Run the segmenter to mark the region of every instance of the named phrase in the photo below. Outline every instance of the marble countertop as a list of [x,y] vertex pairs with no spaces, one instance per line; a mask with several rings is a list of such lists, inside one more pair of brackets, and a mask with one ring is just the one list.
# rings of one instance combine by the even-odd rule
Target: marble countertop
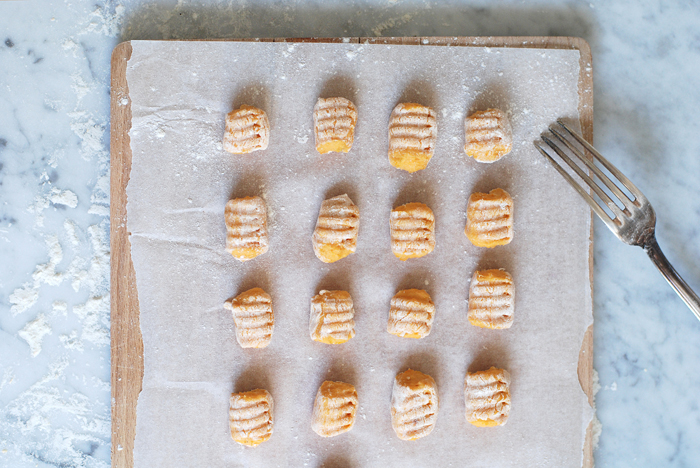
[[[107,467],[110,460],[109,266],[109,65],[112,48],[122,40],[302,36],[565,35],[584,37],[591,45],[594,63],[595,145],[643,190],[656,208],[658,240],[675,267],[696,290],[700,290],[700,145],[700,90],[696,84],[700,63],[700,8],[691,2],[639,0],[575,2],[544,0],[533,6],[523,1],[326,1],[190,2],[179,0],[74,1],[67,3],[40,0],[0,2],[0,467]],[[693,467],[700,458],[700,324],[658,273],[642,250],[622,244],[596,219],[594,264],[595,364],[601,386],[595,400],[602,430],[595,454],[598,467]]]

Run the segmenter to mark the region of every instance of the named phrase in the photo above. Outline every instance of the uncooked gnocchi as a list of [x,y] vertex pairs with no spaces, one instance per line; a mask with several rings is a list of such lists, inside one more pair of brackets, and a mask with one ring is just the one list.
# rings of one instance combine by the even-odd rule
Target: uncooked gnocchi
[[350,294],[346,291],[335,290],[335,291],[322,290],[318,295],[314,296],[311,302],[310,323],[310,335],[312,340],[328,344],[341,344],[347,342],[355,336],[355,328],[353,302]]
[[319,435],[323,437],[332,437],[351,430],[354,424],[358,405],[358,399],[356,390],[353,385],[341,382],[324,381],[317,393],[314,403],[312,419],[312,429]]
[[467,155],[472,157],[479,162],[490,163],[496,161],[511,151],[512,147],[512,130],[508,119],[505,113],[498,109],[487,109],[489,110],[477,112],[469,116],[465,120],[465,143],[464,150]]
[[510,374],[505,370],[492,367],[488,370],[466,374],[464,386],[466,411],[466,418],[468,422],[478,427],[484,427],[497,426],[506,424],[509,415],[511,403],[509,390]]
[[273,399],[270,393],[262,389],[257,389],[248,392],[232,393],[230,399],[229,422],[231,435],[234,441],[244,445],[254,447],[266,441],[271,437],[273,430]]
[[506,329],[512,326],[514,318],[514,287],[513,280],[510,274],[503,270],[491,269],[492,270],[475,271],[470,284],[468,308],[468,319],[471,324],[478,327],[494,329]]
[[337,261],[355,252],[359,228],[359,209],[346,194],[323,201],[313,235],[312,242],[315,255],[323,262],[330,263]]
[[226,117],[225,132],[223,140],[223,149],[234,154],[243,154],[266,149],[269,143],[270,127],[266,113],[257,108],[243,104],[240,108],[229,113]]
[[412,173],[426,168],[434,153],[435,144],[437,135],[437,123],[434,111],[429,107],[414,103],[401,103],[396,106],[391,114],[389,126],[389,161],[395,167]]
[[513,238],[513,215],[514,207],[513,200],[507,192],[498,188],[487,193],[473,193],[469,198],[467,210],[467,222],[465,228],[465,233],[474,246],[481,247],[493,247],[510,243]]
[[415,440],[428,435],[434,428],[437,418],[439,401],[438,400],[437,386],[433,378],[418,371],[409,369],[396,376],[393,388],[391,410],[393,428],[399,438],[403,440]]
[[354,131],[357,120],[357,111],[353,103],[347,99],[340,97],[326,98],[319,98],[314,108],[313,119],[314,117],[314,128],[316,149],[321,154],[332,152],[341,152],[346,153],[352,148],[354,137]]
[[390,218],[391,240],[392,251],[396,257],[404,261],[410,258],[416,258],[424,256],[432,252],[435,246],[435,219],[432,211],[426,204],[413,202],[398,207],[392,210]]
[[428,293],[424,290],[412,289],[406,289],[398,292],[391,300],[391,304],[387,329],[388,332],[397,336],[407,338],[424,338],[430,333],[435,313],[435,307]]
[[274,316],[271,298],[262,288],[254,288],[240,294],[233,299],[225,303],[225,307],[232,311],[236,330],[236,338],[241,347],[246,348],[263,348],[269,345],[272,337],[274,326]]
[[227,230],[226,250],[240,261],[248,261],[268,251],[268,240],[266,206],[262,198],[255,196],[229,200],[225,207],[225,222]]

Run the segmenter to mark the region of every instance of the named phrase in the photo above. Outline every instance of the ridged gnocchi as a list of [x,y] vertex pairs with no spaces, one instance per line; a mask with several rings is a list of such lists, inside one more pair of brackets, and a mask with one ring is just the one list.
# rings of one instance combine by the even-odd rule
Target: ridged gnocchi
[[255,196],[229,200],[225,207],[225,222],[227,231],[226,244],[226,249],[232,256],[241,261],[250,260],[268,251],[268,239],[266,206],[262,198]]
[[355,252],[359,230],[360,215],[359,209],[346,194],[323,201],[313,235],[312,242],[315,255],[323,262],[330,263],[337,261]]
[[403,261],[412,258],[422,257],[432,252],[435,246],[435,219],[432,210],[424,203],[413,202],[398,207],[392,210],[390,218],[391,244],[393,254]]
[[341,152],[346,153],[352,148],[354,137],[354,132],[357,120],[357,110],[353,103],[346,98],[338,97],[330,98],[319,98],[314,108],[313,119],[314,117],[314,128],[316,149],[321,154],[332,152]]
[[389,124],[389,161],[395,167],[412,173],[426,168],[431,158],[433,157],[437,135],[437,122],[433,108],[414,103],[401,103],[396,106],[392,112]]
[[355,336],[355,329],[353,301],[350,295],[347,291],[335,290],[333,291],[323,290],[311,300],[310,325],[310,336],[312,340],[328,344],[341,344],[347,342]]
[[395,432],[401,440],[415,440],[427,436],[435,428],[439,406],[439,402],[436,383],[432,377],[418,371],[410,369],[396,375],[393,388],[391,407],[392,425]]
[[236,332],[236,338],[241,347],[246,348],[263,348],[269,345],[271,340],[274,328],[274,316],[271,298],[262,288],[253,288],[242,293],[225,303],[225,307],[232,311]]
[[391,300],[391,304],[387,329],[388,332],[399,337],[410,338],[424,338],[430,333],[435,313],[435,307],[429,294],[425,290],[411,289],[407,289],[398,292]]
[[263,389],[257,389],[251,391],[231,394],[229,416],[230,433],[234,441],[247,446],[254,447],[270,439],[273,431],[273,399],[269,392]]
[[513,221],[514,203],[509,194],[498,187],[488,193],[472,193],[469,199],[467,210],[467,222],[465,228],[465,234],[474,246],[490,248],[510,243],[513,238]]
[[354,424],[358,405],[358,398],[356,390],[353,385],[342,382],[324,381],[317,393],[314,403],[312,419],[312,429],[319,435],[323,437],[333,437],[339,435],[352,429]]
[[226,115],[225,131],[223,142],[223,149],[234,154],[243,154],[266,149],[269,143],[270,127],[266,113],[260,109],[247,105],[243,105],[238,109],[234,110]]
[[506,424],[510,411],[511,403],[509,387],[510,383],[510,374],[505,370],[492,367],[488,370],[470,373],[466,374],[464,386],[466,411],[466,418],[468,422],[478,427],[486,427],[497,426]]
[[515,290],[512,277],[507,271],[496,269],[475,271],[470,284],[468,308],[468,320],[472,325],[483,328],[498,329],[506,329],[512,326],[514,318],[514,300]]
[[464,150],[467,155],[472,157],[479,162],[490,163],[498,160],[511,151],[512,147],[512,130],[508,119],[505,113],[498,109],[489,109],[485,111],[476,112],[469,116],[465,120],[465,143]]

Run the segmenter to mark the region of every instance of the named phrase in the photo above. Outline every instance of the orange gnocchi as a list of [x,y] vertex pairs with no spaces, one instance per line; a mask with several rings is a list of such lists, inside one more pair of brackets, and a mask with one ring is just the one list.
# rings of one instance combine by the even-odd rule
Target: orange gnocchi
[[354,132],[357,120],[357,111],[353,103],[347,99],[340,97],[326,98],[319,98],[315,106],[313,115],[316,149],[321,154],[332,152],[341,152],[346,153],[352,148],[354,137]]
[[260,109],[247,105],[243,105],[239,108],[229,113],[226,117],[225,132],[223,140],[223,149],[234,154],[243,154],[266,149],[269,143],[270,127],[266,113]]
[[435,307],[428,293],[423,290],[413,289],[401,290],[392,298],[387,329],[388,332],[399,337],[410,338],[424,338],[430,333],[435,313]]
[[434,429],[437,418],[439,402],[436,383],[432,377],[418,371],[409,369],[396,376],[393,388],[391,412],[393,429],[399,438],[403,440],[415,440],[427,436]]
[[229,200],[225,207],[225,222],[227,231],[226,250],[239,261],[248,261],[268,251],[267,216],[265,202],[259,197],[255,196]]
[[401,103],[396,106],[391,114],[389,126],[389,161],[395,167],[412,173],[426,168],[434,153],[437,134],[437,123],[434,111],[429,107],[414,103]]
[[310,325],[310,335],[312,340],[328,344],[341,344],[347,342],[355,336],[355,328],[353,302],[350,294],[346,291],[335,290],[335,291],[322,290],[318,295],[314,296],[311,302]]
[[465,228],[465,234],[474,246],[490,248],[510,243],[513,238],[513,221],[514,203],[509,194],[498,187],[488,193],[473,193],[469,198],[467,210],[467,222]]
[[236,338],[241,347],[246,348],[263,348],[269,345],[272,337],[274,326],[274,316],[272,307],[271,298],[262,288],[254,288],[240,294],[233,299],[225,303],[225,307],[232,311],[236,330]]
[[243,445],[254,447],[270,439],[273,431],[273,399],[269,392],[263,389],[257,389],[251,391],[231,394],[230,401],[229,419],[230,431],[233,440]]
[[468,422],[477,427],[492,427],[506,424],[510,411],[511,403],[509,387],[510,383],[510,374],[506,370],[492,367],[488,370],[470,373],[466,374],[464,386],[466,411],[466,418]]
[[511,151],[512,147],[512,130],[508,119],[505,113],[498,109],[489,109],[485,111],[476,112],[465,119],[465,143],[464,150],[467,155],[473,157],[476,161],[486,163],[495,162]]
[[490,270],[475,271],[470,284],[468,308],[468,320],[472,325],[483,328],[498,329],[506,329],[512,326],[514,318],[514,301],[515,289],[511,275],[503,270],[494,269]]
[[391,240],[392,251],[396,257],[403,261],[412,258],[422,257],[432,252],[435,246],[435,219],[432,211],[426,204],[413,202],[398,207],[392,210],[390,218]]
[[358,400],[357,393],[353,385],[341,382],[324,381],[318,391],[314,403],[312,419],[312,429],[319,435],[323,437],[333,437],[339,435],[352,429],[354,424],[358,405]]
[[323,262],[330,263],[337,261],[355,252],[359,230],[359,209],[346,194],[323,201],[313,235],[312,242],[315,255]]

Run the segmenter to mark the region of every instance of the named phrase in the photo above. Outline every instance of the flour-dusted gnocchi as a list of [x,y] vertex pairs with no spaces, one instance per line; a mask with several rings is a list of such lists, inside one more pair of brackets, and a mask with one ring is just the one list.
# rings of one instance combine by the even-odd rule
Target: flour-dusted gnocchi
[[226,116],[225,132],[223,140],[223,149],[234,154],[243,154],[266,149],[269,143],[270,127],[266,113],[258,108],[246,105],[242,105],[239,109],[234,110]]
[[396,106],[391,114],[389,126],[389,161],[395,167],[412,173],[426,168],[429,161],[433,157],[437,135],[437,122],[433,108],[414,103],[401,103]]
[[250,260],[268,251],[268,242],[267,219],[265,202],[257,196],[229,200],[225,207],[225,222],[227,231],[226,244],[226,250],[239,260],[244,261]]
[[466,418],[468,422],[478,427],[484,427],[497,426],[506,424],[510,412],[511,402],[509,389],[510,381],[510,375],[507,370],[491,367],[490,369],[466,374],[464,386],[466,411]]
[[432,252],[435,246],[435,219],[432,211],[426,204],[413,202],[398,207],[392,210],[390,218],[391,244],[393,254],[403,261],[412,258],[422,257]]
[[513,280],[510,274],[504,270],[492,269],[491,270],[475,271],[470,284],[468,308],[468,320],[472,325],[483,328],[498,329],[506,329],[512,326],[514,318],[514,302],[515,290]]
[[315,254],[320,260],[326,263],[331,263],[339,260],[355,252],[359,230],[360,216],[359,209],[346,194],[323,201],[312,239],[312,243]]
[[236,338],[241,347],[246,348],[263,348],[269,345],[272,337],[274,326],[274,316],[271,298],[262,288],[253,288],[242,293],[225,303],[225,307],[232,311],[234,321],[236,330]]
[[472,193],[469,199],[467,210],[467,222],[465,228],[465,234],[474,246],[490,248],[510,243],[513,238],[513,221],[514,203],[509,194],[498,187],[488,193]]
[[355,328],[353,302],[350,294],[346,291],[335,290],[333,291],[323,290],[311,300],[310,325],[310,335],[312,340],[328,344],[341,344],[347,342],[355,336]]
[[398,292],[391,300],[391,303],[387,331],[392,334],[400,337],[409,338],[424,338],[430,333],[435,313],[435,307],[428,293],[424,290],[412,289],[406,289]]
[[258,389],[247,392],[232,393],[230,399],[229,422],[231,435],[234,441],[244,445],[254,447],[266,441],[271,437],[273,430],[273,399],[269,392],[263,389]]
[[436,383],[432,377],[418,371],[409,369],[396,376],[393,388],[391,405],[392,425],[398,437],[403,440],[415,440],[427,436],[434,429],[437,418],[439,402]]
[[339,435],[352,429],[354,424],[358,405],[358,398],[356,390],[354,386],[350,384],[341,382],[325,381],[318,390],[314,403],[312,419],[312,429],[319,435],[323,437],[331,437]]
[[490,109],[473,113],[465,119],[465,143],[464,150],[467,155],[472,157],[479,162],[489,163],[494,162],[510,152],[512,148],[512,130],[508,119],[505,113],[498,109]]
[[338,97],[330,98],[319,98],[314,108],[313,119],[314,117],[314,128],[316,149],[321,154],[332,152],[340,152],[347,153],[351,148],[353,144],[355,127],[357,122],[357,110],[353,103],[346,98]]

